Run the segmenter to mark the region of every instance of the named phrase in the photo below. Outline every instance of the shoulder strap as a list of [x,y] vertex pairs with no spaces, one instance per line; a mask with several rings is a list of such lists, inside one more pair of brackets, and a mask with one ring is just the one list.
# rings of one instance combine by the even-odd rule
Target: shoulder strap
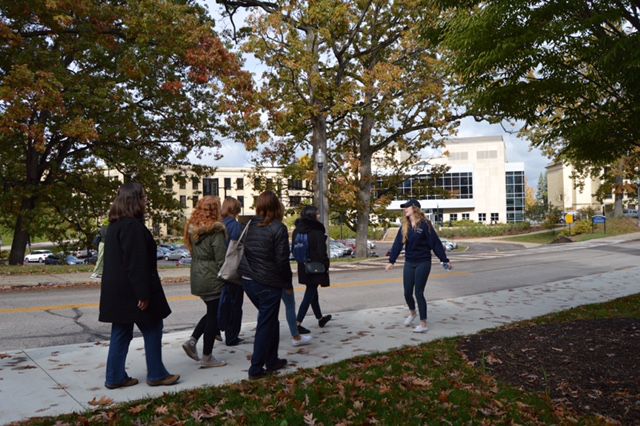
[[245,226],[238,240],[239,242],[243,242],[243,240],[250,225],[251,221],[250,219]]

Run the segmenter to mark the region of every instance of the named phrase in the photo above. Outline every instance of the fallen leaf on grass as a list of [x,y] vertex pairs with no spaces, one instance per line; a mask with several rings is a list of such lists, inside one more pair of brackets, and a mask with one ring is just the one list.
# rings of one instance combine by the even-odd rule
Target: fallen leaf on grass
[[104,396],[96,400],[95,396],[91,401],[88,402],[89,405],[94,406],[106,406],[110,405],[114,403],[113,399]]
[[163,405],[159,406],[155,409],[155,413],[159,415],[167,415],[169,412],[169,410],[167,406],[166,405]]
[[136,415],[140,413],[146,409],[148,405],[149,404],[141,404],[133,407],[129,408],[128,412],[131,414]]
[[305,425],[312,426],[316,425],[316,420],[313,415],[312,413],[308,413],[304,415],[304,421]]
[[490,365],[502,364],[503,362],[493,354],[489,354],[486,358],[486,360],[489,364]]

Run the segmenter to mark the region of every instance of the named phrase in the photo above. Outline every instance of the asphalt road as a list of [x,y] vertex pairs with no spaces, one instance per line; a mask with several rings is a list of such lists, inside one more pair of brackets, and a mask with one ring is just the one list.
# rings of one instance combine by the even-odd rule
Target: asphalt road
[[[640,240],[623,243],[579,248],[573,245],[560,245],[515,251],[483,252],[478,254],[455,254],[451,256],[454,266],[454,271],[445,272],[438,264],[434,264],[427,291],[427,299],[435,300],[532,285],[595,274],[637,266],[640,254]],[[98,288],[82,289],[64,289],[3,293],[0,299],[0,350],[17,349],[104,340],[109,338],[110,325],[97,322]],[[332,273],[332,286],[320,290],[321,304],[325,314],[404,304],[401,279],[401,266],[387,273],[381,268]],[[204,304],[189,294],[188,284],[164,286],[174,313],[165,322],[165,330],[170,331],[191,329],[204,312]],[[244,321],[255,321],[256,311],[246,298]],[[310,315],[304,324],[313,330],[318,325]],[[295,285],[297,302],[301,300],[304,286]],[[280,317],[284,322],[284,307]]]

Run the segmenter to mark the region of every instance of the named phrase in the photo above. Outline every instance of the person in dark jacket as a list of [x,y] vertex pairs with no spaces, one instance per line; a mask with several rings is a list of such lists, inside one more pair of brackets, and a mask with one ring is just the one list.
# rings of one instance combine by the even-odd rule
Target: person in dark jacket
[[244,238],[244,254],[238,269],[244,290],[249,298],[258,310],[258,316],[251,363],[248,374],[250,379],[258,379],[287,366],[287,360],[278,358],[279,336],[279,308],[283,290],[292,288],[292,273],[289,261],[289,244],[287,227],[282,223],[284,207],[275,194],[271,191],[264,191],[256,200],[256,214],[248,225]]
[[388,271],[392,269],[404,245],[405,248],[405,262],[403,270],[403,276],[404,296],[410,311],[404,322],[404,326],[410,326],[416,317],[415,302],[413,292],[417,301],[420,318],[420,324],[415,327],[413,331],[421,334],[428,330],[427,321],[427,304],[424,294],[431,267],[431,250],[435,253],[447,270],[452,268],[441,241],[432,225],[420,209],[421,205],[417,200],[412,199],[401,205],[404,210],[404,220],[393,244],[389,258],[389,264],[384,268]]
[[327,238],[324,226],[319,220],[319,216],[318,209],[313,206],[305,206],[302,211],[300,218],[295,221],[295,229],[292,235],[292,241],[295,241],[298,234],[303,233],[308,234],[309,253],[310,261],[323,263],[325,267],[325,272],[318,274],[308,274],[305,269],[304,263],[298,262],[298,280],[300,284],[306,285],[305,293],[299,308],[297,316],[298,331],[303,335],[310,331],[301,325],[307,313],[309,306],[311,307],[320,327],[324,327],[333,316],[329,315],[323,316],[319,303],[318,286],[327,287],[330,285],[330,279],[328,271],[330,262],[327,252]]
[[222,279],[218,277],[218,272],[224,262],[226,251],[226,231],[221,219],[221,208],[219,196],[205,196],[199,200],[191,217],[185,225],[184,238],[185,244],[192,254],[192,261],[190,275],[191,293],[201,298],[206,306],[206,313],[197,324],[191,337],[182,346],[187,355],[195,360],[200,360],[196,348],[196,343],[199,337],[204,333],[203,354],[201,361],[201,368],[220,367],[226,365],[226,362],[215,358],[212,353],[215,337],[218,332],[217,320],[220,297],[224,283]]
[[[242,308],[244,292],[242,286],[226,281],[222,292],[218,315],[218,324],[221,330],[225,331],[225,342],[227,346],[235,346],[243,342],[239,337],[243,313]],[[230,240],[237,241],[241,235],[242,227],[237,219],[242,207],[239,201],[232,197],[227,197],[222,204],[222,217],[227,233],[227,246]]]
[[170,374],[166,369],[162,361],[162,339],[163,321],[171,312],[157,271],[156,246],[154,239],[144,223],[146,197],[143,187],[138,183],[128,183],[121,186],[109,212],[109,225],[105,241],[104,268],[101,284],[99,315],[99,321],[112,323],[111,336],[107,361],[105,386],[110,389],[136,385],[138,380],[127,375],[125,366],[129,345],[133,335],[133,326],[135,323],[143,334],[147,370],[147,383],[152,386],[171,385],[177,382],[181,376]]

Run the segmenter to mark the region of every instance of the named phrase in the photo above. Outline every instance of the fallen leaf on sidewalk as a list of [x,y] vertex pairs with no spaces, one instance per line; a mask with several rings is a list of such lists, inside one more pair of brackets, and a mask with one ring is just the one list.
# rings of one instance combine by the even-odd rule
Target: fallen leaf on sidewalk
[[94,406],[106,406],[110,405],[114,403],[113,399],[104,396],[96,400],[95,396],[91,401],[88,402],[89,405]]
[[0,354],[0,359],[11,358],[11,356],[7,354],[1,353]]

